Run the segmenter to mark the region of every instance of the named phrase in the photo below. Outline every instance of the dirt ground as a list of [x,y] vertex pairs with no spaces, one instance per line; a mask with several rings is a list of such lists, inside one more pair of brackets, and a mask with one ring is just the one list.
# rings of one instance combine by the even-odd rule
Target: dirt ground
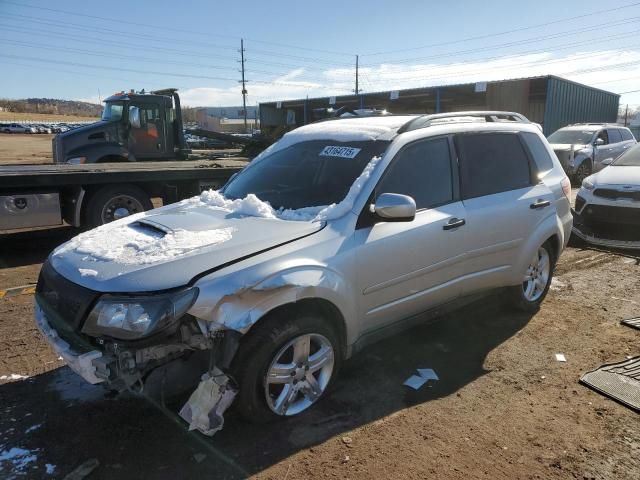
[[[636,413],[578,384],[580,375],[603,364],[639,355],[640,332],[618,324],[621,319],[640,315],[640,257],[583,248],[568,248],[560,259],[553,286],[541,310],[531,317],[506,310],[498,297],[491,297],[445,317],[372,346],[348,361],[335,388],[317,406],[299,417],[272,425],[250,425],[229,411],[224,429],[211,439],[192,432],[175,415],[178,405],[167,409],[141,397],[128,396],[113,398],[73,374],[46,344],[33,324],[31,294],[0,299],[0,379],[0,417],[0,476],[7,478],[62,478],[85,461],[95,459],[100,463],[88,478],[220,478],[301,479],[305,478],[510,479],[637,479],[640,471],[640,419]],[[4,236],[0,241],[0,289],[28,284],[35,280],[40,263],[51,249],[74,233],[62,228],[52,234]],[[440,379],[414,391],[401,384],[418,368],[434,368]],[[556,362],[555,353],[565,353],[567,363]],[[11,381],[11,373],[28,377]]]
[[39,164],[52,162],[52,139],[54,135],[50,134],[12,134],[0,133],[0,165],[25,164]]

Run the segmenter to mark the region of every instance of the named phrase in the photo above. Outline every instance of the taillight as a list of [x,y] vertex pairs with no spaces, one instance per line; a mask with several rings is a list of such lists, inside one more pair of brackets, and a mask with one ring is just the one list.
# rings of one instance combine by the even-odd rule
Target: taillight
[[571,196],[571,183],[568,177],[565,176],[561,182],[561,185],[564,193],[566,197],[570,200]]

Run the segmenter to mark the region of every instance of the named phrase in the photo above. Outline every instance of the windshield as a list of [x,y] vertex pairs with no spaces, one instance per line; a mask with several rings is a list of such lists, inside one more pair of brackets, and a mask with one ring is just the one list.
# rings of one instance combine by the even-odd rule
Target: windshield
[[640,145],[639,143],[625,152],[612,163],[613,166],[640,166]]
[[373,141],[339,142],[331,140],[314,140],[295,144],[255,160],[228,184],[223,191],[225,197],[232,200],[242,198],[253,192],[260,200],[267,202],[275,209],[296,209],[308,207],[324,206],[338,203],[344,199],[353,183],[373,157],[381,155],[390,142],[385,141]]
[[590,143],[592,137],[595,131],[577,130],[558,130],[548,137],[548,142],[551,144],[578,144],[582,145]]
[[105,121],[118,121],[122,119],[123,112],[124,106],[124,102],[108,102],[110,103],[105,103],[105,107],[103,111],[101,119]]

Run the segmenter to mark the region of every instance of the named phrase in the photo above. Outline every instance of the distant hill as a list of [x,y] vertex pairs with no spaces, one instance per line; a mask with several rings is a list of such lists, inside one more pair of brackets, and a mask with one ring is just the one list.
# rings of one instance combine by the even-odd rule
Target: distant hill
[[45,98],[30,98],[16,100],[0,99],[0,105],[5,111],[17,113],[33,113],[77,116],[88,117],[99,117],[102,111],[102,106],[97,104],[70,100],[66,100]]

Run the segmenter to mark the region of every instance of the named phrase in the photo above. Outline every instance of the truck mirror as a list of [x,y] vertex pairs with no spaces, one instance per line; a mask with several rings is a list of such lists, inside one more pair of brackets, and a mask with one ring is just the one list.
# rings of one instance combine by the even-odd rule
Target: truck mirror
[[140,113],[139,108],[134,106],[130,106],[129,109],[129,121],[130,125],[134,128],[140,128],[141,124],[140,119]]

